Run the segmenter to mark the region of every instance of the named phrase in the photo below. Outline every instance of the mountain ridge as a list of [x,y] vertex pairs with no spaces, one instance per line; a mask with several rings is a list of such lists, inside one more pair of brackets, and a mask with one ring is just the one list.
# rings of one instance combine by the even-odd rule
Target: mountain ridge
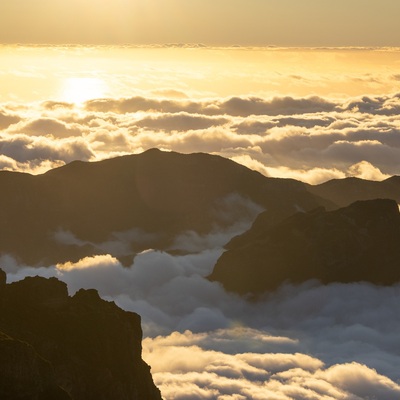
[[[0,200],[0,253],[12,255],[22,262],[32,265],[50,265],[58,262],[73,261],[104,252],[97,245],[110,239],[114,233],[135,229],[140,233],[154,234],[151,242],[142,245],[131,240],[129,253],[121,256],[131,255],[150,247],[163,250],[168,248],[175,235],[191,230],[203,234],[208,233],[214,226],[228,223],[219,219],[218,207],[233,194],[240,196],[243,202],[252,203],[262,208],[279,209],[295,212],[297,208],[308,210],[320,205],[333,206],[330,202],[308,192],[305,185],[298,181],[264,177],[259,173],[225,158],[204,153],[182,154],[152,149],[137,155],[128,155],[92,163],[77,161],[36,176],[0,171],[0,188],[3,194]],[[66,244],[56,240],[55,233],[59,231],[70,232],[78,240]],[[241,215],[233,215],[229,223],[234,223]]]

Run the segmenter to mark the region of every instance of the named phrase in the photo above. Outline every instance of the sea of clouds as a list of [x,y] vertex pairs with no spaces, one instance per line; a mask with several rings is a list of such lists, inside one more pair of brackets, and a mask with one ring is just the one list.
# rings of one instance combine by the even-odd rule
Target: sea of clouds
[[[115,301],[121,308],[141,314],[144,333],[143,356],[151,366],[154,379],[166,400],[225,399],[344,399],[348,400],[400,398],[400,348],[398,339],[400,332],[400,286],[380,287],[363,282],[324,285],[314,280],[298,285],[287,284],[256,302],[250,302],[234,294],[225,292],[219,284],[206,279],[229,239],[244,230],[251,221],[239,221],[227,230],[215,229],[206,236],[187,231],[175,239],[174,252],[146,251],[137,255],[129,268],[122,266],[115,255],[124,252],[132,238],[143,237],[143,231],[116,232],[107,243],[98,244],[104,254],[46,268],[35,268],[17,263],[11,256],[2,255],[0,265],[7,273],[8,283],[31,275],[54,276],[67,283],[71,295],[81,288],[96,288],[104,299]],[[400,94],[348,98],[342,100],[318,96],[300,97],[273,97],[239,96],[193,99],[180,89],[156,94],[116,99],[107,98],[88,101],[82,105],[51,101],[27,104],[8,102],[0,105],[0,169],[35,173],[41,173],[74,160],[94,161],[130,153],[137,153],[153,147],[187,153],[202,151],[227,157],[269,176],[290,177],[313,183],[349,176],[380,180],[399,173],[400,145]],[[84,245],[72,233],[60,230],[54,234],[58,241]],[[257,210],[250,205],[248,216],[254,217]]]
[[400,94],[365,96],[341,100],[319,96],[299,97],[288,96],[267,98],[252,96],[239,96],[190,99],[183,91],[178,98],[176,89],[173,94],[168,93],[116,99],[110,98],[90,100],[79,106],[70,103],[50,101],[28,104],[8,102],[0,105],[0,168],[35,173],[40,173],[76,159],[93,161],[129,153],[137,153],[153,147],[186,153],[203,152],[221,155],[239,162],[268,176],[291,177],[311,183],[319,183],[330,179],[351,176],[379,180],[399,173],[398,161],[400,154],[400,123],[398,116],[400,109]]
[[8,283],[31,275],[54,276],[67,283],[71,295],[81,288],[96,288],[103,298],[114,301],[125,310],[134,311],[141,315],[144,333],[143,357],[151,366],[154,379],[166,400],[177,399],[344,399],[348,400],[371,399],[393,400],[400,397],[400,348],[398,341],[400,330],[400,286],[380,287],[365,282],[323,285],[316,281],[309,281],[299,285],[286,284],[273,293],[267,293],[259,302],[250,302],[234,294],[225,292],[219,284],[206,279],[223,250],[222,245],[244,228],[243,222],[223,231],[216,229],[208,235],[200,236],[193,232],[188,232],[176,238],[173,254],[151,250],[138,254],[130,268],[123,267],[116,258],[108,254],[85,258],[76,263],[59,264],[48,268],[36,268],[20,265],[10,256],[2,256],[0,264],[6,271]]

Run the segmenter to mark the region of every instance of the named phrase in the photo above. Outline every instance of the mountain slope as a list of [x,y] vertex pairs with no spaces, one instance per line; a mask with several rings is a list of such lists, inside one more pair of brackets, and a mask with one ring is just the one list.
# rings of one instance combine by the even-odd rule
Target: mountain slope
[[346,206],[358,200],[370,200],[380,198],[384,198],[396,200],[400,204],[400,176],[394,176],[383,181],[370,181],[352,177],[343,179],[336,179],[314,186],[309,185],[307,190],[311,193],[329,199],[340,207]]
[[[232,223],[241,216],[234,210],[228,222],[221,217],[229,206],[233,194],[244,203],[251,202],[270,210],[284,210],[289,214],[299,209],[309,210],[319,205],[334,206],[328,202],[308,192],[305,184],[292,180],[266,178],[262,175],[224,158],[200,153],[187,155],[153,149],[138,155],[132,155],[91,163],[77,161],[37,176],[6,171],[0,172],[0,254],[9,253],[25,263],[47,265],[68,260],[77,260],[85,256],[104,252],[97,244],[110,240],[116,232],[131,232],[132,237],[123,256],[151,247],[159,249],[168,248],[175,234],[188,230],[204,233],[219,225]],[[73,233],[66,240],[65,232]]]
[[298,213],[288,218],[279,218],[267,211],[261,214],[248,232],[232,240],[227,246],[228,250],[218,260],[209,279],[220,282],[228,290],[243,294],[249,293],[258,294],[268,290],[273,290],[286,281],[297,283],[312,279],[318,279],[324,283],[368,281],[377,284],[392,284],[400,280],[400,216],[397,204],[394,200],[371,200],[356,202],[347,207],[328,212],[321,208],[305,213]]

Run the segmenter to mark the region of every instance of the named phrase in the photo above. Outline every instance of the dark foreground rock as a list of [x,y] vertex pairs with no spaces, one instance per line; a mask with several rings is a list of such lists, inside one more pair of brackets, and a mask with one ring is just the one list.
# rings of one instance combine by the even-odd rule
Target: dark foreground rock
[[33,399],[112,400],[157,400],[161,399],[160,393],[153,383],[149,366],[141,359],[141,346],[142,334],[139,316],[134,313],[123,311],[113,303],[101,300],[96,290],[81,290],[72,297],[68,296],[66,285],[54,278],[46,279],[39,276],[10,284],[0,283],[0,399]]
[[367,281],[376,284],[389,285],[400,281],[400,217],[398,205],[395,201],[378,199],[367,201],[358,201],[347,207],[328,212],[321,208],[305,213],[298,213],[287,218],[284,214],[277,214],[266,211],[259,216],[249,231],[242,235],[233,239],[227,246],[227,251],[220,257],[209,279],[220,282],[227,290],[243,294],[259,294],[276,288],[284,282],[297,283],[316,278],[324,283]]

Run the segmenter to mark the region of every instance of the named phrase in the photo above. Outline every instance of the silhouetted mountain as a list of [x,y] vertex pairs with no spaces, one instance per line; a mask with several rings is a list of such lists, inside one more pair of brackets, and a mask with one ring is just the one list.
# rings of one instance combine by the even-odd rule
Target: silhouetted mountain
[[162,397],[152,381],[149,366],[141,359],[141,345],[142,333],[140,323],[140,318],[137,314],[121,310],[115,304],[101,300],[95,290],[80,290],[72,297],[68,297],[66,285],[54,278],[49,279],[34,277],[6,285],[4,279],[0,284],[0,399],[77,400],[119,400],[158,400]]
[[394,199],[400,204],[400,176],[394,176],[383,181],[370,181],[352,177],[343,179],[334,179],[319,185],[312,186],[308,185],[308,191],[324,198],[329,199],[334,203],[341,207],[346,206],[358,200],[370,200],[380,198]]
[[209,278],[222,283],[227,290],[243,294],[249,293],[258,294],[268,290],[273,290],[286,281],[296,283],[318,278],[322,283],[367,281],[376,284],[392,284],[400,280],[400,216],[397,203],[392,200],[357,201],[347,207],[332,211],[326,211],[322,208],[304,213],[299,212],[287,218],[267,211],[259,215],[251,229],[242,235],[233,239],[227,246],[228,250],[221,256]]
[[[148,248],[167,249],[176,234],[189,229],[204,234],[217,224],[222,225],[237,219],[240,215],[233,213],[229,222],[220,216],[225,214],[234,193],[271,211],[278,210],[290,214],[298,210],[309,210],[320,205],[333,206],[329,202],[308,192],[305,184],[294,180],[269,178],[225,158],[200,153],[187,155],[153,149],[138,155],[130,155],[92,163],[76,161],[38,176],[6,171],[0,172],[0,253],[9,253],[30,264],[47,264],[69,260],[74,261],[86,256],[105,252],[95,244],[109,240],[114,232],[132,232],[128,250],[118,255],[129,264],[135,252]],[[72,232],[76,238],[61,239],[55,240],[55,232]]]

